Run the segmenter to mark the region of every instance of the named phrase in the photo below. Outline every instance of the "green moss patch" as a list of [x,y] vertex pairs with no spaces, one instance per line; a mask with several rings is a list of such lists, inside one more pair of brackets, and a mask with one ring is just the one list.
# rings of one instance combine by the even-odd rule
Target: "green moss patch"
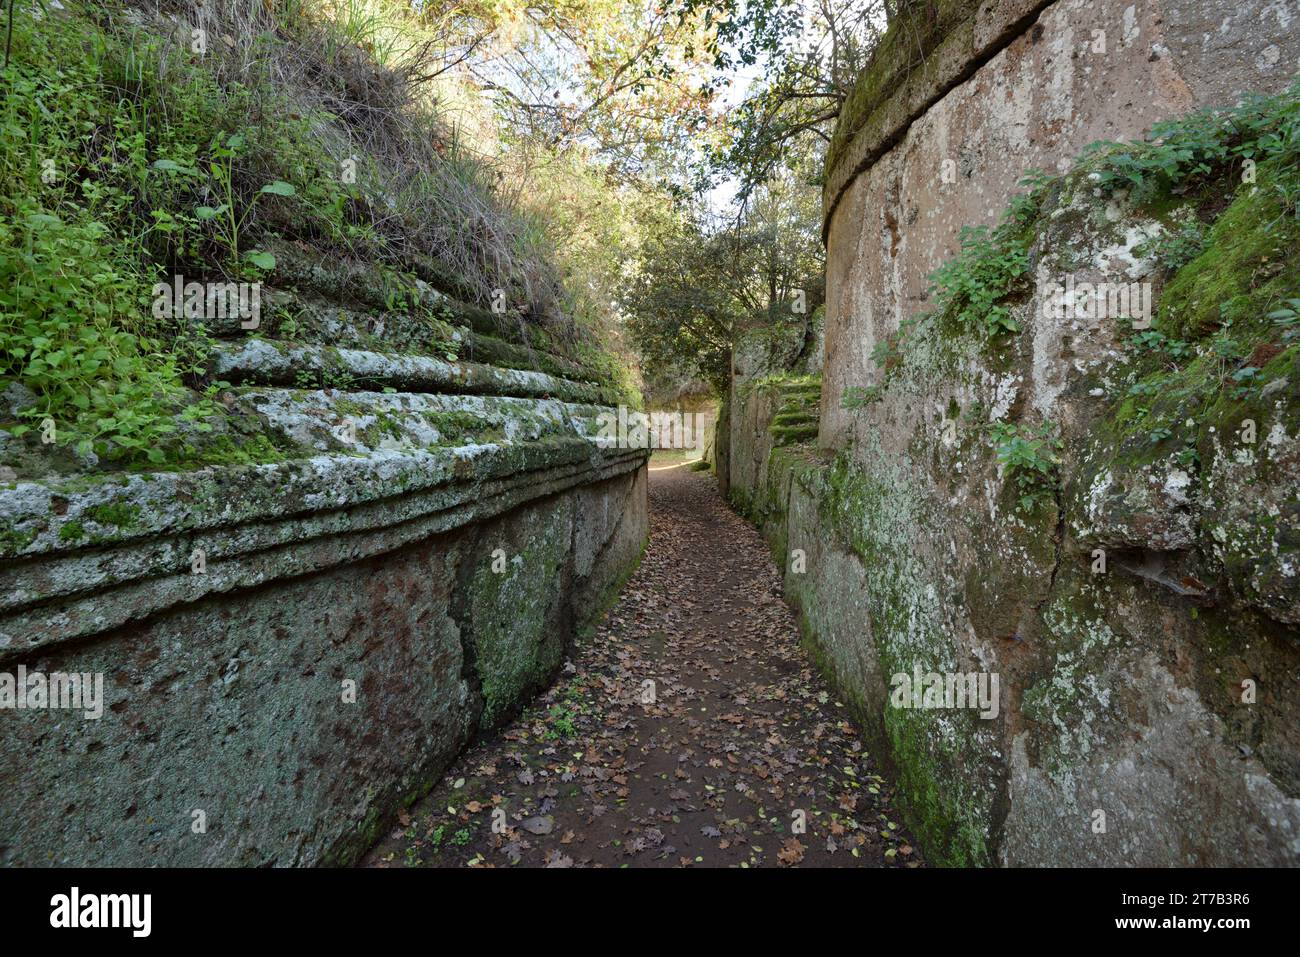
[[826,156],[825,169],[834,170],[854,136],[877,110],[896,94],[910,74],[925,62],[957,28],[973,19],[980,5],[978,0],[937,0],[930,2],[900,5],[884,35],[875,48],[866,70],[859,76],[843,106]]
[[1188,339],[1200,339],[1231,325],[1240,334],[1268,335],[1271,331],[1266,317],[1285,298],[1300,294],[1300,216],[1284,202],[1285,192],[1300,186],[1294,165],[1275,158],[1259,166],[1257,185],[1241,187],[1235,200],[1210,229],[1205,250],[1176,273],[1163,292],[1159,306],[1160,327],[1170,335]]

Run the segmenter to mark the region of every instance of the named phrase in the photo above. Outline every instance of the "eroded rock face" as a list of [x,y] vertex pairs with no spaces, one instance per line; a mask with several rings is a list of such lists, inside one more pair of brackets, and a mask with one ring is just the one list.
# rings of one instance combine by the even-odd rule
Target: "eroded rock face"
[[[1156,121],[1180,116],[1197,107],[1231,103],[1244,92],[1279,92],[1300,67],[1300,40],[1294,26],[1300,19],[1300,4],[1288,2],[1205,0],[1170,3],[1081,0],[1056,0],[1027,29],[1001,36],[991,28],[983,43],[973,41],[956,53],[964,64],[1000,49],[974,76],[944,93],[943,85],[924,90],[942,97],[915,117],[900,113],[887,127],[864,126],[860,151],[868,156],[898,137],[866,170],[853,175],[852,149],[828,175],[827,206],[826,406],[823,413],[823,446],[839,447],[849,426],[840,399],[844,389],[872,380],[871,353],[877,342],[925,304],[929,273],[956,254],[961,227],[993,223],[1028,169],[1059,172],[1090,142],[1137,137]],[[1011,14],[1029,3],[986,3],[988,21],[1016,23]],[[876,110],[889,113],[890,101],[882,100]]]
[[[424,792],[476,730],[508,713],[547,680],[562,660],[566,636],[597,609],[597,598],[636,558],[644,540],[644,475],[638,471],[584,487],[579,495],[628,517],[617,533],[598,515],[588,520],[570,495],[552,496],[489,520],[433,536],[375,557],[174,608],[78,645],[57,645],[20,659],[29,671],[105,674],[104,716],[94,721],[70,712],[30,710],[5,713],[6,747],[0,755],[5,865],[306,865],[350,862],[363,852],[396,810]],[[575,568],[571,545],[574,536],[602,544],[599,559]],[[497,548],[509,556],[504,574],[493,571]],[[206,832],[192,832],[199,810]]]
[[[76,471],[38,449],[0,483],[0,676],[78,674],[103,682],[98,716],[43,706],[0,710],[6,740],[0,758],[0,865],[227,866],[346,864],[356,860],[398,813],[428,789],[471,736],[508,718],[555,675],[574,633],[601,611],[611,589],[635,564],[647,537],[645,451],[604,447],[597,439],[598,418],[616,398],[600,377],[563,358],[542,355],[533,368],[516,367],[535,351],[478,332],[404,318],[402,326],[363,295],[368,273],[356,263],[348,268],[345,303],[336,269],[299,270],[312,311],[284,338],[251,337],[230,323],[212,364],[236,383],[222,394],[222,407],[259,454],[229,462],[143,472],[114,472],[107,461]],[[469,361],[450,350],[473,345],[476,355],[504,363]],[[336,336],[362,347],[338,349]]]
[[[877,747],[893,761],[910,819],[931,860],[953,863],[1156,865],[1293,864],[1300,860],[1300,635],[1296,628],[1300,527],[1300,414],[1296,346],[1263,320],[1271,290],[1288,288],[1289,227],[1266,233],[1268,180],[1255,192],[1229,185],[1220,204],[1173,198],[1157,208],[1091,177],[1087,168],[1051,179],[1023,222],[1023,271],[1003,305],[1013,332],[990,333],[941,315],[925,319],[930,272],[959,253],[961,227],[994,223],[1029,166],[1054,171],[1092,140],[1139,137],[1150,123],[1250,91],[1278,92],[1297,67],[1292,5],[1058,3],[985,49],[989,61],[911,119],[883,100],[894,131],[868,120],[859,137],[881,136],[883,152],[858,172],[828,171],[828,302],[818,441],[778,442],[784,399],[746,376],[763,363],[748,359],[730,395],[729,494],[761,526],[786,570],[786,590],[800,606],[809,643],[858,710]],[[1165,368],[1146,367],[1132,325],[1103,310],[1052,309],[1068,276],[1072,287],[1147,285],[1170,358]],[[918,667],[924,672],[999,675],[1000,713],[985,719],[968,709],[898,707],[891,680]],[[1038,440],[1048,481],[1027,483],[998,443]],[[1204,254],[1171,268],[1158,250],[1189,223],[1204,233]],[[1219,304],[1247,348],[1225,366],[1217,354]],[[865,138],[840,155],[872,156]],[[1103,30],[1106,56],[1088,51]]]

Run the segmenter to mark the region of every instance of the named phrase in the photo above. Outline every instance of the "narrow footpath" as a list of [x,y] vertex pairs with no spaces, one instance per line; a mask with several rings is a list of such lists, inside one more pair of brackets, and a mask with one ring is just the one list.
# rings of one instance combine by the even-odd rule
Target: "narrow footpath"
[[503,731],[470,747],[426,798],[401,815],[400,825],[367,855],[364,864],[383,867],[837,866],[858,867],[921,866],[921,859],[891,806],[892,786],[878,774],[845,710],[800,646],[797,624],[781,596],[780,577],[758,532],[725,505],[710,474],[650,463],[651,542],[642,563],[594,634],[579,641],[552,687]]

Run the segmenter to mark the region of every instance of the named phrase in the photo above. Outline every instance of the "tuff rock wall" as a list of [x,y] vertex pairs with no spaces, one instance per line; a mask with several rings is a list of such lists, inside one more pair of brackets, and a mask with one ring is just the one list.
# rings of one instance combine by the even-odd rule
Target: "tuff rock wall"
[[[759,523],[785,570],[786,592],[799,608],[808,644],[856,708],[875,748],[893,766],[908,819],[932,860],[957,865],[1293,865],[1300,860],[1300,367],[1295,339],[1263,317],[1288,295],[1300,297],[1300,240],[1277,165],[1265,165],[1257,189],[1239,188],[1238,165],[1195,195],[1175,192],[1157,207],[1071,164],[1090,141],[1140,138],[1153,122],[1286,87],[1300,64],[1299,4],[1284,2],[959,2],[913,5],[893,28],[841,116],[827,169],[825,234],[828,256],[824,370],[788,366],[782,342],[753,331],[737,346],[720,476],[734,503]],[[1031,166],[1057,175],[1035,192],[1019,233],[1025,268],[1000,301],[1015,331],[994,334],[944,315],[916,322],[933,304],[929,275],[959,253],[961,227],[994,224]],[[1113,317],[1053,317],[1041,307],[1063,275],[1081,282],[1150,282],[1168,359],[1152,360]],[[1000,713],[990,720],[968,709],[895,707],[891,677],[921,672],[999,674]],[[1056,464],[1028,498],[997,437],[1059,440]],[[1169,264],[1160,241],[1187,226],[1202,237],[1201,249]]]
[[[573,634],[593,618],[638,559],[647,537],[645,453],[600,447],[597,415],[620,399],[582,366],[515,338],[510,327],[421,281],[403,291],[443,317],[452,339],[430,348],[425,327],[392,308],[391,279],[362,263],[328,262],[287,246],[256,332],[218,321],[212,365],[232,420],[246,431],[230,441],[266,452],[264,462],[125,473],[91,459],[40,459],[0,432],[8,475],[0,488],[0,673],[77,673],[104,677],[103,716],[90,720],[74,709],[12,708],[0,712],[0,865],[344,865],[356,859],[401,809],[423,794],[474,733],[495,727],[550,681]],[[13,388],[3,395],[12,410],[27,399]]]

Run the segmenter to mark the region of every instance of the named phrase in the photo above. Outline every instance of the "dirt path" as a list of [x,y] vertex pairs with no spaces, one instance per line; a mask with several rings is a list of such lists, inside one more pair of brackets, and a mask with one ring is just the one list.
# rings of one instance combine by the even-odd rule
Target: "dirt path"
[[[918,866],[920,861],[890,806],[891,787],[878,776],[846,714],[798,644],[797,625],[781,597],[779,576],[757,531],[725,506],[711,476],[681,467],[653,470],[650,477],[651,542],[644,561],[593,638],[579,644],[551,689],[503,732],[467,750],[440,783],[364,861],[371,866]],[[798,834],[799,810],[807,830]]]

